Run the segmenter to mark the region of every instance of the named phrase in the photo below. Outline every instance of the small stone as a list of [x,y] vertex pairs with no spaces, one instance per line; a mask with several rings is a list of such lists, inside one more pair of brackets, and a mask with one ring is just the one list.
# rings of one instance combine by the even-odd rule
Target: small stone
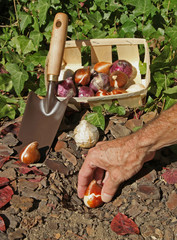
[[131,132],[131,130],[130,130],[124,126],[123,126],[120,124],[117,124],[113,125],[110,129],[111,133],[114,138],[118,138],[126,136],[130,134]]
[[57,233],[54,235],[55,239],[58,239],[56,240],[60,239],[61,235],[60,233]]
[[23,218],[23,220],[21,222],[21,226],[24,230],[24,228],[29,230],[30,229],[37,225],[38,224],[42,224],[42,217],[38,215],[38,216],[33,217],[29,217]]
[[39,214],[41,215],[46,214],[46,215],[50,213],[52,209],[50,209],[52,208],[47,205],[49,203],[45,200],[41,200],[43,201],[40,201],[38,209]]
[[[25,179],[19,179],[18,183],[19,191],[24,191],[24,189],[29,189],[34,191],[39,186],[39,182],[31,182]],[[35,176],[34,177],[35,179]]]
[[58,223],[55,221],[50,220],[48,223],[48,226],[51,231],[59,229],[58,228]]
[[67,160],[73,164],[73,166],[76,166],[77,164],[77,160],[75,156],[66,149],[61,149],[61,151],[64,156]]
[[140,214],[141,213],[141,209],[139,208],[137,208],[133,206],[131,206],[127,211],[128,215],[133,218],[134,218]]
[[86,231],[89,237],[94,237],[95,233],[94,235],[94,230],[93,226],[87,226],[86,229]]
[[141,129],[143,125],[143,121],[139,119],[129,119],[125,124],[125,126],[133,132],[139,129],[140,127]]
[[79,206],[83,204],[83,201],[75,195],[73,195],[72,200],[73,201],[74,201],[76,205],[77,203],[77,206]]
[[10,202],[12,206],[12,207],[21,209],[22,211],[27,212],[33,207],[33,202],[35,201],[31,198],[26,197],[17,195],[13,195],[13,196]]
[[67,146],[66,142],[59,140],[58,140],[56,144],[54,149],[56,153],[57,152],[62,151],[60,150],[64,148],[64,150]]
[[158,236],[158,240],[163,240],[163,233],[160,229],[156,228],[155,230],[155,234]]
[[140,195],[143,199],[147,199],[151,197],[151,198],[155,200],[159,200],[160,198],[160,192],[158,188],[153,185],[149,185],[144,184],[140,185],[138,187],[138,195]]
[[0,232],[0,239],[3,240],[9,240],[7,234],[6,234],[2,232]]
[[4,170],[5,171],[0,172],[0,177],[4,177],[9,178],[12,182],[16,177],[16,172],[14,168],[8,168]]
[[146,224],[145,226],[144,224],[141,230],[141,235],[146,239],[153,239],[151,238],[155,236],[154,235],[155,230],[154,226],[148,225]]
[[106,134],[110,131],[110,129],[114,124],[114,122],[109,119],[109,121],[104,131],[105,135]]
[[127,200],[121,197],[117,197],[113,202],[113,206],[118,207],[119,207]]
[[8,147],[7,145],[0,143],[0,156],[1,156],[5,157],[10,155],[14,153],[13,149]]
[[17,230],[8,234],[8,236],[9,240],[16,240],[23,239],[25,237],[26,231],[22,229],[17,229]]
[[170,210],[174,210],[177,206],[177,195],[175,191],[173,191],[169,196],[167,203],[166,201],[166,205]]
[[15,138],[13,133],[10,132],[5,135],[7,136],[4,136],[3,140],[2,138],[2,143],[9,146],[9,147],[13,147],[17,145],[18,143],[19,142],[17,138]]
[[43,200],[47,199],[47,194],[49,193],[45,190],[47,189],[42,189],[38,191],[34,191],[29,189],[26,189],[26,188],[21,192],[22,196],[27,197],[33,198],[37,200]]
[[143,167],[139,173],[139,175],[141,175],[137,181],[135,182],[141,182],[139,183],[144,182],[154,182],[157,178],[157,173],[153,168],[153,170],[147,167]]
[[173,231],[172,233],[171,229],[167,228],[169,229],[165,229],[164,238],[166,240],[174,240],[173,235]]
[[9,227],[15,229],[18,225],[21,220],[21,218],[15,215],[10,215],[12,214],[9,215],[5,213],[6,214],[6,218],[7,216],[9,221],[10,222]]
[[145,123],[147,123],[151,121],[156,117],[157,117],[158,114],[156,110],[154,111],[148,112],[142,115],[140,119]]
[[68,134],[66,132],[62,132],[58,137],[58,140],[61,141],[65,139],[66,139]]
[[115,115],[111,117],[110,116],[110,120],[115,123],[118,124],[116,123],[122,124],[122,125],[126,123],[127,119],[126,117],[122,117]]

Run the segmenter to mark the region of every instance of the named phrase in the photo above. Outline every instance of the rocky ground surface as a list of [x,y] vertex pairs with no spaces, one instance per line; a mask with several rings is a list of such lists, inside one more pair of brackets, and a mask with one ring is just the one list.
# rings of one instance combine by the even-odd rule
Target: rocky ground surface
[[[58,135],[57,142],[54,146],[47,159],[49,161],[47,166],[43,161],[29,166],[32,170],[25,173],[23,168],[15,162],[19,159],[13,158],[13,148],[17,143],[15,136],[18,130],[21,119],[6,123],[1,126],[0,152],[1,157],[12,155],[3,165],[0,169],[0,177],[5,177],[10,179],[10,185],[14,192],[10,202],[0,209],[0,216],[4,219],[6,227],[6,232],[0,232],[0,240],[15,240],[19,239],[34,240],[54,240],[58,239],[65,240],[87,240],[114,240],[118,239],[135,240],[177,240],[177,184],[171,184],[164,180],[162,174],[168,169],[177,169],[177,155],[173,152],[171,148],[165,148],[156,153],[154,160],[145,164],[143,168],[136,176],[124,183],[122,185],[112,202],[105,204],[99,208],[89,209],[84,205],[82,200],[77,197],[77,182],[78,172],[83,162],[88,150],[84,149],[78,148],[71,136],[72,131],[79,118],[72,117],[62,125]],[[100,140],[107,140],[131,134],[136,127],[140,127],[145,124],[154,117],[154,113],[144,114],[140,119],[132,119],[129,117],[122,117],[114,116],[110,117],[105,131],[100,134]],[[140,234],[134,234],[122,236],[115,233],[110,227],[111,222],[118,212],[124,214],[135,222],[140,230]],[[36,172],[36,168],[41,172]]]

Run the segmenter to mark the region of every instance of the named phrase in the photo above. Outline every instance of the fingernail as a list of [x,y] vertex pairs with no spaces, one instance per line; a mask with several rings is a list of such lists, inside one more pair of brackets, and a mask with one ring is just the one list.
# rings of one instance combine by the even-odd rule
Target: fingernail
[[103,202],[110,202],[111,201],[113,196],[105,193],[104,192],[101,196]]

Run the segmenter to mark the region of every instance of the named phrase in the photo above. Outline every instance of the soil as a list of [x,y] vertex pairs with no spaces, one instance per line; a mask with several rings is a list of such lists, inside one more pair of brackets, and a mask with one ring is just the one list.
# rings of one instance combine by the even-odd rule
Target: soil
[[[129,240],[177,240],[177,184],[169,184],[163,179],[162,174],[168,169],[172,169],[177,168],[177,156],[171,148],[164,148],[157,152],[154,160],[145,164],[142,169],[138,174],[121,185],[113,200],[98,208],[90,209],[84,205],[83,200],[78,198],[77,193],[77,179],[79,170],[83,162],[88,150],[77,147],[72,137],[72,132],[84,113],[67,115],[62,123],[54,144],[47,158],[47,162],[41,162],[32,164],[28,167],[35,167],[44,174],[39,176],[34,170],[25,174],[20,171],[20,166],[16,164],[17,158],[14,157],[13,149],[17,142],[16,135],[20,126],[21,118],[14,120],[16,121],[6,122],[1,126],[0,153],[1,156],[11,156],[9,160],[5,162],[0,170],[0,177],[6,177],[10,179],[10,185],[13,189],[14,193],[10,202],[0,209],[0,216],[4,219],[6,227],[6,232],[0,232],[0,240],[15,240],[19,239],[34,240],[54,240],[58,239],[65,240],[93,240],[120,240],[124,239]],[[100,130],[100,140],[104,141],[131,134],[135,128],[141,127],[154,117],[154,112],[150,115],[144,115],[139,119],[133,119],[131,113],[123,117],[113,116],[107,119],[107,126],[104,132]],[[140,230],[140,234],[118,235],[111,229],[110,224],[119,211],[135,222]]]

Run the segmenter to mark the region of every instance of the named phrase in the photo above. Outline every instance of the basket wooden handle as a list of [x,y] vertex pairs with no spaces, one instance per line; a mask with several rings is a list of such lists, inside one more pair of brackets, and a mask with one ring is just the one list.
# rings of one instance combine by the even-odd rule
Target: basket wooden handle
[[[66,39],[68,22],[68,18],[66,14],[62,13],[57,13],[55,17],[53,26],[51,39],[49,53],[49,59],[47,72],[48,78],[48,80],[52,81],[56,81],[58,80],[58,76],[60,72],[62,61],[65,44]],[[51,76],[53,75],[54,77]]]

